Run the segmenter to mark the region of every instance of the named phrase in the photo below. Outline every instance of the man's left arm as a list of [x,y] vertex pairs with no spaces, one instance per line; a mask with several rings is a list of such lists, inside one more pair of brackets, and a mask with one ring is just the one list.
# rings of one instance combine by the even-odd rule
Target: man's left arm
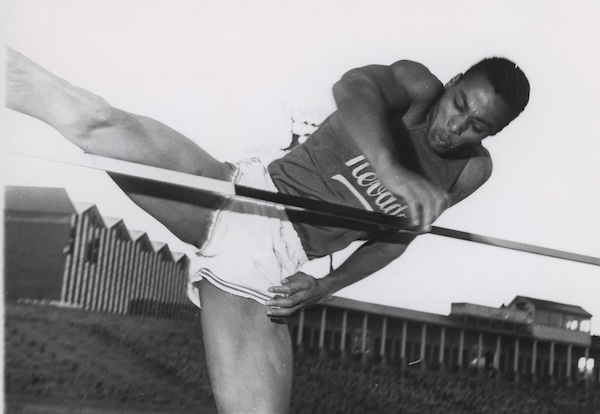
[[303,308],[326,301],[337,291],[362,279],[383,268],[404,253],[408,245],[417,235],[410,233],[394,232],[383,233],[374,239],[365,243],[356,251],[340,266],[327,276],[318,279],[304,273],[300,272],[288,277],[282,281],[282,285],[272,287],[270,291],[277,294],[275,298],[267,302],[267,314],[272,317],[287,317]]
[[[272,287],[270,291],[277,294],[275,298],[267,302],[267,314],[272,317],[287,317],[301,309],[328,300],[334,293],[343,288],[357,282],[383,268],[402,255],[408,246],[417,235],[413,233],[394,232],[387,232],[364,244],[339,267],[323,278],[317,279],[302,272],[297,273],[283,280],[282,285]],[[492,162],[488,152],[484,148],[479,147],[480,154],[470,159],[459,177],[450,190],[451,204],[456,204],[470,195],[486,182],[492,171]]]

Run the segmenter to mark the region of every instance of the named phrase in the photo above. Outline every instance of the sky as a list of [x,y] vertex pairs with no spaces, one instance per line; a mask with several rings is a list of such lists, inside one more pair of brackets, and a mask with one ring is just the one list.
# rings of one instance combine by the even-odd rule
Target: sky
[[[600,7],[597,1],[357,1],[216,1],[100,0],[23,0],[4,2],[5,43],[75,85],[94,92],[121,109],[155,118],[186,135],[219,159],[232,162],[250,156],[261,156],[266,162],[282,155],[290,140],[291,119],[318,123],[336,108],[330,88],[347,70],[369,64],[390,64],[403,58],[423,63],[444,83],[483,57],[504,56],[516,62],[528,75],[532,89],[530,102],[524,113],[501,133],[484,141],[495,162],[492,178],[472,196],[444,213],[435,225],[506,239],[600,257],[600,161],[600,78]],[[581,306],[594,315],[591,332],[600,335],[600,267],[427,235],[418,238],[402,257],[378,273],[337,293],[348,298],[447,315],[454,301],[497,307],[521,295]],[[4,184],[65,187],[73,200],[96,204],[104,216],[124,218],[128,228],[146,231],[153,240],[168,242],[174,251],[191,251],[159,224],[140,210],[102,173],[2,153]],[[48,125],[2,108],[2,145],[5,149],[40,154],[71,154],[80,152]],[[322,261],[309,267],[316,276],[323,274],[329,264]],[[344,260],[348,251],[335,256],[335,264]]]

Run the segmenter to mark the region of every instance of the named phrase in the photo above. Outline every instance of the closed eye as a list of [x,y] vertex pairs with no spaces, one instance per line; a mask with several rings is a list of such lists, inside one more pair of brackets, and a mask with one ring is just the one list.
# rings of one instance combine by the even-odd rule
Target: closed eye
[[471,120],[471,127],[475,133],[488,133],[490,132],[492,128],[491,124],[484,119],[478,118],[480,117],[475,117],[475,118]]
[[461,111],[465,110],[464,109],[464,106],[460,103],[459,102],[459,101],[455,99],[454,102],[454,104],[455,108]]

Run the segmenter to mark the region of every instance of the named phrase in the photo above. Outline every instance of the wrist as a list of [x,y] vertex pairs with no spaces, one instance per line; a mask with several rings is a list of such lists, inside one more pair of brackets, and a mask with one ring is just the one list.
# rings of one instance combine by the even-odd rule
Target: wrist
[[319,280],[323,288],[325,296],[330,296],[339,290],[345,287],[344,280],[345,279],[336,273],[332,273],[320,279]]

